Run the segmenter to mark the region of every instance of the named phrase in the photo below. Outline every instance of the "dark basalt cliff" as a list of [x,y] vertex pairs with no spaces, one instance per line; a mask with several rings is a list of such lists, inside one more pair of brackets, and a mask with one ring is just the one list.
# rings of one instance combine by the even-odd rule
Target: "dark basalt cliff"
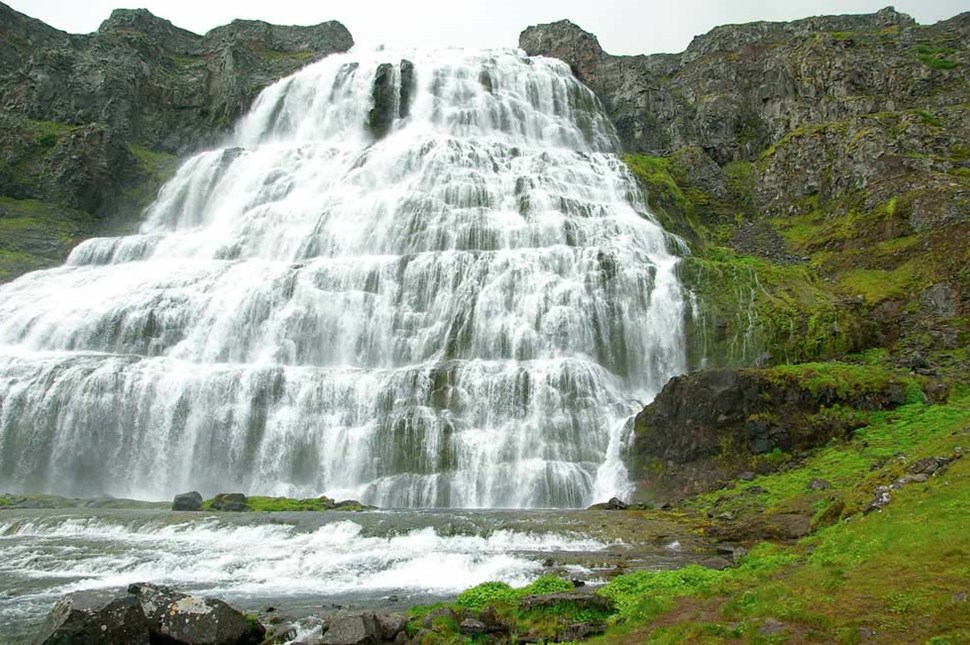
[[722,26],[694,39],[683,53],[640,56],[615,56],[604,53],[595,36],[566,21],[531,27],[521,33],[519,44],[529,55],[546,55],[562,59],[603,100],[628,151],[664,155],[684,146],[700,146],[716,163],[756,159],[763,150],[789,132],[804,125],[925,106],[928,102],[937,107],[965,104],[970,80],[962,70],[968,61],[967,43],[970,36],[970,13],[927,27],[917,25],[910,17],[888,8],[871,15],[814,17],[787,23],[758,23]]
[[27,271],[59,263],[77,241],[94,234],[129,229],[162,183],[174,170],[178,156],[216,142],[249,107],[261,88],[323,56],[348,50],[354,41],[342,24],[330,22],[308,27],[278,26],[256,21],[236,21],[201,36],[182,30],[144,10],[115,10],[93,35],[69,35],[0,4],[0,227],[0,281]]

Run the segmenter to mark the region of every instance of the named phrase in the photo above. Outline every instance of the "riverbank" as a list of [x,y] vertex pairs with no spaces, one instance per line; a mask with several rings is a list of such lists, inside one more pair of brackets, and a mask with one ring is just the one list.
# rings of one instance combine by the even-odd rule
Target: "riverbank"
[[28,642],[59,596],[75,590],[118,588],[137,582],[163,583],[186,593],[217,597],[269,623],[270,619],[296,622],[339,607],[356,610],[405,611],[408,607],[452,600],[469,587],[492,579],[522,587],[545,573],[592,583],[622,572],[644,569],[671,569],[717,557],[716,544],[694,533],[678,516],[655,516],[649,512],[577,511],[466,511],[462,510],[250,513],[178,512],[154,508],[92,508],[84,506],[58,509],[0,509],[0,626],[0,642]]

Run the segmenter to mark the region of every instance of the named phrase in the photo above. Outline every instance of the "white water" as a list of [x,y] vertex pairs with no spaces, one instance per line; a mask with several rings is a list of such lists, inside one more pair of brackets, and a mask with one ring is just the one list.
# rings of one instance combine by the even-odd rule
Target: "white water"
[[86,589],[123,588],[131,583],[149,581],[172,586],[183,591],[218,597],[251,609],[272,604],[310,613],[334,601],[370,604],[399,593],[404,604],[442,599],[485,581],[500,580],[516,586],[526,585],[544,570],[539,561],[548,553],[603,551],[609,544],[578,536],[473,527],[466,533],[450,530],[450,525],[423,527],[421,518],[388,514],[384,523],[370,514],[367,526],[348,519],[333,520],[311,513],[303,524],[290,515],[289,522],[237,515],[224,519],[176,516],[154,512],[111,512],[97,516],[63,514],[10,517],[0,522],[0,642],[26,640],[60,594]]
[[50,596],[83,589],[122,587],[133,582],[150,581],[188,589],[206,589],[205,593],[278,597],[305,594],[338,596],[352,592],[398,590],[455,593],[486,580],[500,580],[516,585],[528,584],[541,570],[541,564],[518,553],[601,550],[607,545],[587,538],[499,530],[487,535],[442,536],[431,526],[388,536],[362,536],[362,526],[352,521],[331,522],[309,531],[287,524],[233,525],[214,520],[177,524],[150,521],[138,525],[89,517],[0,523],[1,575],[63,582],[43,591]]
[[[665,234],[649,217],[633,179],[614,154],[615,136],[597,102],[561,62],[504,51],[449,51],[356,53],[330,57],[265,90],[226,147],[189,158],[149,210],[139,236],[85,241],[62,268],[32,273],[0,288],[0,490],[157,498],[188,490],[353,497],[382,506],[578,507],[625,492],[629,485],[621,457],[633,416],[670,377],[684,370],[683,304]],[[366,127],[378,64],[391,63],[397,117],[388,136],[376,141]],[[401,58],[414,61],[415,81],[410,104],[401,98]]]

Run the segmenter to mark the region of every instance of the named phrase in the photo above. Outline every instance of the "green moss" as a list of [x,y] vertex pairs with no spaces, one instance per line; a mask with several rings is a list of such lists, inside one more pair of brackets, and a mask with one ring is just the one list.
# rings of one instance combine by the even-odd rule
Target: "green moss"
[[918,110],[917,113],[923,123],[935,127],[943,127],[944,123],[941,119],[930,113],[924,110]]
[[735,255],[727,250],[714,248],[703,258],[685,258],[678,270],[681,280],[694,296],[692,317],[688,324],[688,355],[692,367],[741,366],[754,364],[769,353],[773,362],[796,362],[837,356],[860,348],[868,334],[868,326],[861,313],[803,265],[779,265],[760,259]]
[[268,512],[303,511],[325,511],[333,507],[333,502],[328,498],[295,499],[282,497],[251,496],[246,498],[249,506],[253,511]]
[[864,297],[867,302],[875,304],[887,299],[905,297],[916,291],[925,280],[920,280],[918,268],[913,264],[906,264],[894,270],[860,269],[848,271],[840,277],[839,284],[847,293]]
[[573,584],[568,580],[552,575],[543,575],[530,584],[516,591],[519,596],[539,595],[569,591],[573,590]]
[[274,50],[267,49],[259,52],[260,56],[268,60],[275,61],[286,60],[296,62],[308,62],[314,57],[315,52],[311,50],[290,51]]
[[455,606],[475,611],[480,611],[490,605],[516,605],[520,596],[509,584],[501,582],[485,582],[462,592],[455,601]]

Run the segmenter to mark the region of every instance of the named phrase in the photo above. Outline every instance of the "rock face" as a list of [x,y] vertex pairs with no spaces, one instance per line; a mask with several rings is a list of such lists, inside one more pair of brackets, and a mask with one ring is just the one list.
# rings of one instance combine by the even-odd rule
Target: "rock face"
[[126,590],[106,590],[77,592],[65,595],[57,602],[34,642],[45,645],[147,645],[151,643],[166,643],[172,645],[254,645],[262,641],[265,631],[262,625],[217,599],[190,596],[165,587],[149,584],[133,584]]
[[892,376],[852,383],[849,377],[832,378],[807,368],[794,372],[786,369],[764,370],[751,369],[702,371],[671,379],[653,402],[636,417],[632,459],[642,490],[656,499],[675,499],[711,488],[717,480],[742,474],[752,462],[752,458],[775,450],[790,453],[819,446],[834,438],[844,438],[863,423],[845,409],[870,410],[895,408],[906,400],[907,383]]
[[256,21],[236,21],[200,36],[181,29],[144,10],[115,10],[94,34],[72,36],[0,4],[0,276],[2,282],[27,271],[60,263],[76,243],[89,236],[130,231],[163,182],[174,173],[177,157],[217,141],[246,110],[262,88],[314,60],[352,47],[352,35],[338,22],[329,22],[309,27],[283,27]]
[[149,625],[136,596],[107,591],[82,591],[66,595],[57,602],[34,640],[36,645],[130,645],[149,645]]
[[256,21],[236,21],[200,36],[184,30],[144,10],[115,10],[95,33],[81,36],[69,35],[20,15],[5,6],[0,9],[0,24],[9,44],[0,56],[7,63],[0,87],[5,110],[33,119],[70,124],[103,123],[115,134],[154,149],[179,153],[204,145],[223,133],[245,111],[260,89],[311,61],[352,47],[354,39],[339,22],[329,22],[310,27],[283,27]]
[[[929,93],[937,106],[964,104],[967,81],[965,74],[952,73],[966,64],[966,47],[959,51],[970,27],[970,14],[964,14],[930,27],[920,27],[908,16],[887,8],[875,14],[815,17],[788,23],[761,22],[720,27],[694,39],[683,53],[642,56],[612,56],[603,51],[595,36],[566,21],[530,27],[520,34],[519,46],[531,55],[545,55],[563,59],[606,105],[627,150],[664,155],[684,146],[698,145],[719,164],[738,159],[754,160],[768,145],[798,127],[812,123],[840,120],[848,117],[922,106]],[[948,71],[946,63],[929,59],[946,50],[943,60],[958,62]]]

